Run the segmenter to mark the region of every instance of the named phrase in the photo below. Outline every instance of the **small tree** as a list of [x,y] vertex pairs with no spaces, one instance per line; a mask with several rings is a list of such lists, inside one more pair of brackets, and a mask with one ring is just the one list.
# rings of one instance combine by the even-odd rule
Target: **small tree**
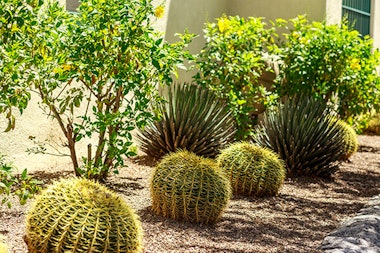
[[[57,121],[64,135],[76,175],[103,180],[107,177],[108,173],[123,165],[123,157],[135,154],[129,149],[132,144],[131,130],[143,126],[154,117],[147,109],[151,101],[159,103],[161,99],[157,91],[157,85],[170,84],[177,65],[188,55],[184,48],[190,40],[190,35],[181,36],[182,40],[175,44],[166,44],[160,34],[154,31],[151,24],[155,17],[155,10],[150,0],[143,1],[133,0],[82,0],[77,14],[69,14],[57,3],[49,3],[42,7],[42,0],[34,5],[20,1],[11,1],[19,6],[27,6],[32,12],[31,19],[25,19],[20,33],[26,39],[20,42],[21,49],[31,53],[26,55],[18,68],[21,74],[17,84],[24,80],[28,81],[23,93],[28,98],[29,90],[39,94],[43,110],[51,117]],[[82,157],[83,165],[79,162],[80,157],[77,153],[76,144],[85,137],[96,138],[93,151]],[[17,40],[11,40],[6,43],[11,46],[19,44]],[[28,26],[35,27],[34,33],[27,32]],[[19,59],[11,59],[9,64],[15,64]],[[5,46],[0,46],[3,51]]]

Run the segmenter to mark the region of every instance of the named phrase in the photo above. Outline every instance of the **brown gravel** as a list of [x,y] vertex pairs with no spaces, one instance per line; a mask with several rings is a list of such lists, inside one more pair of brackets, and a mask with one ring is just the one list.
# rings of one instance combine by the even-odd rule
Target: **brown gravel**
[[[308,178],[288,179],[277,197],[257,199],[253,198],[235,197],[231,200],[228,208],[219,222],[213,226],[197,225],[179,222],[155,216],[150,209],[150,202],[148,182],[153,167],[141,165],[135,161],[128,161],[128,168],[122,170],[119,176],[110,178],[107,185],[120,194],[136,209],[141,218],[144,231],[144,242],[145,252],[266,252],[305,252],[309,253],[318,252],[317,248],[327,234],[339,226],[342,221],[355,215],[371,197],[379,194],[380,179],[380,136],[359,136],[360,150],[352,157],[351,162],[343,163],[333,179],[327,180],[316,178]],[[12,209],[0,205],[0,234],[5,236],[11,252],[27,252],[26,247],[22,239],[25,227],[24,222],[26,212],[29,204],[20,207],[15,200]],[[42,179],[46,182],[64,176],[71,175],[70,171],[59,172],[49,169],[49,171],[35,171],[35,177]]]

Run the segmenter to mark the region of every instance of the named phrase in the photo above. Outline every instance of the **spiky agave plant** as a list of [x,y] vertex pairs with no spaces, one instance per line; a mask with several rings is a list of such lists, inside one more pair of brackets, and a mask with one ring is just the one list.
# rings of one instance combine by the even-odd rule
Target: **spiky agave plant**
[[194,84],[181,84],[177,83],[163,89],[161,93],[168,102],[163,104],[159,107],[159,113],[162,115],[160,119],[148,125],[140,131],[137,137],[141,145],[141,150],[148,155],[157,159],[170,152],[173,152],[179,149],[183,149],[205,157],[215,157],[219,151],[234,139],[236,130],[234,124],[234,119],[224,102],[217,98],[215,94],[211,91]]
[[294,176],[311,175],[323,177],[328,177],[334,173],[338,168],[339,161],[344,153],[344,134],[342,131],[337,118],[328,110],[323,102],[316,101],[308,96],[302,96],[289,100],[289,99],[272,111],[267,111],[264,116],[263,120],[258,127],[254,139],[257,144],[264,147],[268,147],[278,153],[281,158],[285,161],[287,168],[287,175],[290,177]]

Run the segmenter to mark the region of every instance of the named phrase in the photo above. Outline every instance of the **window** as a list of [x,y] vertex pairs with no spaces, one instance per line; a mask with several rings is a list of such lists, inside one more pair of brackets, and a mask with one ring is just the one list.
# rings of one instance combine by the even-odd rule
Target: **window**
[[343,17],[347,17],[350,25],[353,25],[354,29],[358,30],[363,36],[368,35],[370,34],[371,12],[371,0],[343,0],[343,12],[342,10]]

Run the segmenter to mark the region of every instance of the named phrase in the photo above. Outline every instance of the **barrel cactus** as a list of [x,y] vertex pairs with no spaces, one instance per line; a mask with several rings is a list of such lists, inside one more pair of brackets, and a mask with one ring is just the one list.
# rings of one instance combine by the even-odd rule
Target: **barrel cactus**
[[344,152],[344,135],[336,117],[332,112],[327,109],[326,104],[307,96],[300,96],[300,97],[286,100],[273,110],[265,112],[262,121],[256,130],[254,138],[255,142],[260,146],[269,148],[275,151],[286,163],[288,177],[303,176],[309,176],[330,177],[337,169]]
[[26,234],[25,239],[30,253],[37,253],[54,252],[58,253],[69,252],[106,252],[110,253],[117,252],[140,252],[142,248],[142,231],[140,222],[138,217],[130,207],[117,195],[105,187],[96,182],[80,178],[70,178],[56,182],[41,193],[36,199],[27,216]]
[[217,158],[218,166],[224,170],[229,177],[234,194],[238,195],[253,196],[273,196],[277,195],[284,181],[286,174],[285,166],[282,160],[271,150],[254,145],[247,142],[239,142],[231,145],[227,148],[221,151],[221,153]]
[[200,157],[193,153],[188,151],[179,150],[179,151],[164,156],[155,169],[152,177],[150,187],[152,199],[152,209],[156,214],[179,220],[184,220],[188,222],[209,224],[214,223],[220,218],[229,201],[231,194],[230,183],[223,173],[217,166],[215,161],[209,158]]
[[357,152],[358,146],[359,145],[358,142],[357,136],[355,130],[348,124],[342,120],[338,120],[338,122],[344,135],[344,153],[342,157],[343,160],[348,160],[353,154]]

